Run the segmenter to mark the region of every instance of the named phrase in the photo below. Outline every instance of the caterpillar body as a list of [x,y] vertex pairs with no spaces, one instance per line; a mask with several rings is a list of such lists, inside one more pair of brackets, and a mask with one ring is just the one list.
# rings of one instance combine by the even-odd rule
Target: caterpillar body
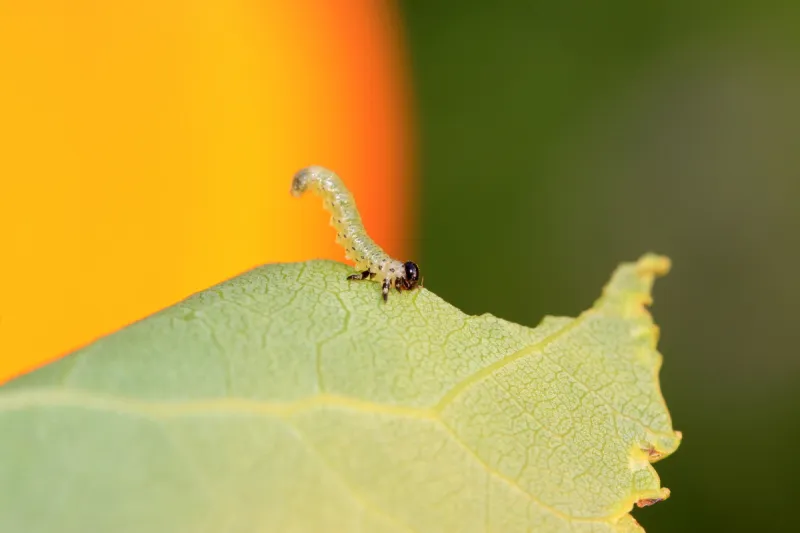
[[348,276],[348,280],[373,280],[382,283],[383,300],[387,301],[390,288],[393,284],[397,291],[410,290],[422,285],[418,266],[412,261],[403,262],[392,258],[367,235],[353,197],[337,174],[321,166],[311,166],[298,171],[293,177],[291,189],[292,196],[299,197],[310,188],[323,199],[324,208],[331,213],[331,224],[337,231],[336,242],[344,247],[347,259],[353,260],[359,273]]

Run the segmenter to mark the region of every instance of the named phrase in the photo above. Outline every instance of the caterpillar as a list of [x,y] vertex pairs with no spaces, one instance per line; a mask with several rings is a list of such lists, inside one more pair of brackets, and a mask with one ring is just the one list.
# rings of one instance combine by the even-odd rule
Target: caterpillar
[[354,261],[358,273],[348,276],[347,280],[374,280],[381,283],[384,302],[388,301],[388,293],[393,284],[398,292],[423,286],[419,268],[413,261],[403,262],[392,258],[368,236],[351,194],[337,174],[321,166],[311,166],[298,171],[293,178],[291,188],[291,195],[299,197],[310,188],[323,199],[324,208],[331,213],[331,224],[337,231],[336,242],[344,247],[346,258]]

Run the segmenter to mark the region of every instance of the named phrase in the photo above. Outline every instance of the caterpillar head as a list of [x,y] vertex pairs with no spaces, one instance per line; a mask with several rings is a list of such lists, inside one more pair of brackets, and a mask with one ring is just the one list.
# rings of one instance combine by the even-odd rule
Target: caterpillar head
[[419,268],[414,262],[410,261],[404,263],[404,267],[405,273],[403,281],[403,285],[406,290],[410,290],[414,288],[419,284],[421,287],[421,282]]

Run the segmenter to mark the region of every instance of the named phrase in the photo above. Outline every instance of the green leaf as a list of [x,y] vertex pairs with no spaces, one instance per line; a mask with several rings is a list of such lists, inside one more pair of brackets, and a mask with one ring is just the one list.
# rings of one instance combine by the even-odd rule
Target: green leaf
[[658,386],[657,329],[645,309],[654,277],[669,270],[667,258],[648,256],[619,268],[595,305],[575,319],[548,317],[534,330],[487,315],[468,317],[427,290],[392,295],[385,305],[374,282],[345,282],[348,266],[326,261],[264,266],[201,293],[0,388],[0,531],[7,532],[371,532],[617,532],[642,531],[628,513],[635,503],[648,504],[668,496],[650,462],[673,452],[679,443]]

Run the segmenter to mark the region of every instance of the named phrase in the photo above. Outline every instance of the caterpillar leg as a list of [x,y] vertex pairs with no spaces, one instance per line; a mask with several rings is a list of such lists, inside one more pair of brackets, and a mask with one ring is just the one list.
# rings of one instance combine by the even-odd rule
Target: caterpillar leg
[[354,274],[353,274],[347,277],[347,280],[364,280],[370,278],[374,276],[374,274],[372,274],[370,270],[366,270],[360,273]]
[[388,300],[388,295],[391,284],[389,278],[386,278],[383,283],[382,290],[382,295],[385,302],[389,301]]

